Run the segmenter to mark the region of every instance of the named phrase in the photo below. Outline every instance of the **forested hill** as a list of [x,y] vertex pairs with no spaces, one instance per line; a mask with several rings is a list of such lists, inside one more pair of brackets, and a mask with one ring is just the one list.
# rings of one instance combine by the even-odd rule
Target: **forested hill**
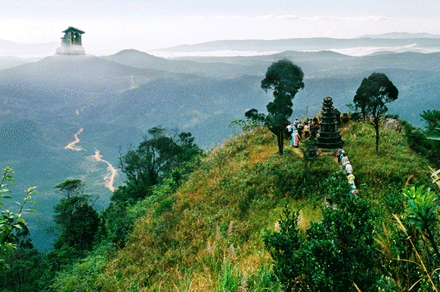
[[[362,291],[377,291],[378,287],[406,287],[415,283],[423,272],[416,263],[399,262],[397,258],[411,259],[414,254],[405,235],[391,214],[396,214],[406,228],[415,234],[413,242],[429,269],[438,268],[439,261],[428,256],[433,252],[428,242],[422,241],[423,230],[418,231],[408,215],[410,197],[403,195],[401,188],[424,185],[432,188],[430,192],[439,194],[439,189],[430,178],[431,173],[427,159],[410,149],[413,128],[403,122],[403,128],[381,129],[381,144],[379,152],[375,152],[375,132],[368,122],[351,122],[341,125],[341,133],[346,144],[344,148],[353,166],[358,194],[352,194],[346,177],[337,163],[333,152],[320,154],[317,158],[308,161],[304,142],[299,150],[293,150],[286,139],[284,156],[279,156],[274,135],[261,126],[230,140],[187,165],[184,170],[179,184],[171,178],[154,188],[149,196],[132,204],[112,222],[107,221],[107,230],[113,237],[104,238],[89,256],[70,267],[66,267],[58,276],[53,287],[57,291],[264,291],[281,291],[281,285],[300,287],[334,287],[335,291],[343,286],[348,291],[356,291],[354,284]],[[283,258],[283,248],[297,250],[294,258]],[[325,209],[324,202],[327,196],[335,205]],[[430,283],[426,281],[415,285],[422,291]],[[116,230],[126,242],[114,240]],[[124,225],[123,215],[134,225]],[[289,265],[301,267],[287,272]],[[294,259],[305,261],[300,265],[295,265]],[[277,273],[278,279],[271,277],[272,272]],[[299,212],[295,215],[285,210]]]

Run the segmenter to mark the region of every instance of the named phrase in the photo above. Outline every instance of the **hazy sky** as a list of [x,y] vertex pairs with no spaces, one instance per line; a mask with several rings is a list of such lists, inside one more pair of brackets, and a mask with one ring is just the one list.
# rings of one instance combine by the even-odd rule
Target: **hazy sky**
[[186,1],[162,0],[158,1],[140,0],[99,0],[95,1],[65,0],[0,0],[0,39],[24,43],[60,42],[61,32],[71,25],[86,32],[83,38],[83,45],[88,53],[95,55],[113,53],[123,49],[137,49],[143,51],[183,44],[191,44],[214,40],[233,39],[278,39],[302,37],[333,37],[340,38],[355,37],[367,34],[377,34],[391,32],[425,32],[440,35],[440,0],[355,0],[351,1],[333,0],[298,0],[274,1],[224,0],[212,1],[206,0]]

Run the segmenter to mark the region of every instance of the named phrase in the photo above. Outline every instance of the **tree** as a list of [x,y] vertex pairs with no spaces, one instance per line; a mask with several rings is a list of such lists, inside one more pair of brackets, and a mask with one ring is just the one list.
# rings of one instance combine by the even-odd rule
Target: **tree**
[[357,90],[353,100],[355,105],[360,108],[364,116],[371,115],[372,123],[375,128],[376,134],[376,152],[378,152],[379,142],[379,128],[380,120],[388,110],[385,104],[396,100],[398,96],[398,90],[388,78],[385,74],[376,72],[371,74],[368,78],[364,78],[360,86]]
[[267,92],[269,90],[273,90],[274,100],[268,103],[266,107],[268,112],[267,115],[261,114],[260,115],[256,109],[252,109],[245,113],[245,117],[260,121],[264,121],[266,126],[276,135],[278,144],[279,154],[283,156],[284,137],[283,137],[285,128],[289,123],[288,119],[292,114],[293,99],[298,91],[304,88],[303,78],[304,74],[302,70],[299,66],[293,64],[290,60],[282,59],[282,60],[275,62],[270,66],[268,68],[265,77],[261,82],[261,88]]
[[82,190],[83,184],[81,180],[68,180],[56,186],[60,191],[65,193],[66,197],[61,199],[60,203],[54,206],[54,220],[56,224],[55,228],[60,231],[59,236],[54,244],[54,248],[59,250],[66,246],[76,249],[80,253],[91,248],[94,241],[96,232],[98,231],[99,221],[99,217],[97,212],[89,202],[91,196],[84,194]]
[[124,192],[114,193],[117,195],[123,195],[131,192],[129,196],[135,199],[142,198],[148,195],[149,187],[156,185],[165,174],[170,172],[183,162],[188,160],[200,152],[200,150],[194,142],[191,132],[183,132],[176,135],[174,137],[166,135],[167,130],[159,127],[155,127],[148,130],[150,138],[146,137],[144,139],[136,149],[129,150],[125,155],[121,155],[119,164],[121,171],[125,173],[127,177],[127,187]]

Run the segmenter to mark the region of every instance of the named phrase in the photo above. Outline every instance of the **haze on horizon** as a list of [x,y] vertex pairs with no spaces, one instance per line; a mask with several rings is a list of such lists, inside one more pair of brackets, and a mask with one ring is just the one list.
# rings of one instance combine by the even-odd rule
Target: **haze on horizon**
[[59,42],[63,31],[70,25],[85,31],[83,44],[88,54],[102,55],[115,53],[124,49],[134,49],[144,51],[186,44],[192,44],[218,40],[257,39],[279,39],[317,37],[351,38],[369,34],[377,34],[397,32],[440,34],[440,19],[437,14],[440,9],[440,1],[431,0],[427,1],[397,0],[347,1],[340,0],[330,1],[297,1],[281,0],[270,3],[249,1],[207,1],[197,0],[184,3],[174,0],[151,1],[135,0],[119,1],[111,0],[81,1],[29,0],[25,1],[3,0],[0,4],[0,39],[22,43],[44,43]]

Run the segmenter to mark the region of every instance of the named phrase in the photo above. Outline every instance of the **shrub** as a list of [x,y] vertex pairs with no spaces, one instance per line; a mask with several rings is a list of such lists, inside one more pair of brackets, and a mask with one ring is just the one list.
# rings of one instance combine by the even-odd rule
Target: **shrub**
[[335,204],[335,208],[331,207],[324,210],[322,222],[313,222],[305,235],[301,233],[298,224],[298,215],[285,210],[285,219],[280,221],[280,231],[266,234],[264,238],[265,245],[269,250],[274,261],[274,273],[283,285],[285,291],[292,291],[298,289],[304,289],[312,291],[347,291],[351,286],[354,291],[354,284],[362,291],[375,291],[380,275],[378,271],[380,267],[375,258],[374,224],[377,217],[370,203],[352,196],[344,175],[336,174],[327,180],[329,187],[328,194]]

